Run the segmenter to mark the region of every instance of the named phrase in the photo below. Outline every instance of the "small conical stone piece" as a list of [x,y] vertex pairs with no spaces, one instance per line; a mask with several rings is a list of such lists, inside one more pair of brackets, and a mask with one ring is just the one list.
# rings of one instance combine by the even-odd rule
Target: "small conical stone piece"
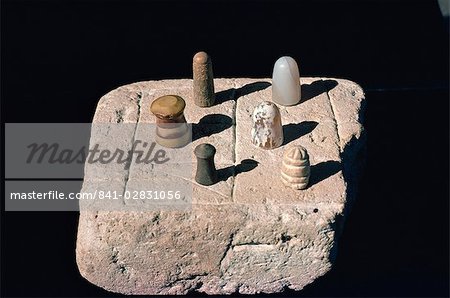
[[196,182],[200,184],[208,186],[215,184],[218,180],[217,172],[215,166],[214,161],[214,157],[216,150],[214,146],[210,144],[204,143],[199,145],[194,149],[194,153],[197,159],[197,168],[195,178]]
[[215,100],[214,86],[212,64],[211,60],[208,54],[204,52],[198,52],[193,58],[193,91],[194,101],[197,106],[202,107],[209,107],[213,105]]
[[295,60],[291,57],[287,56],[283,56],[277,60],[274,66],[273,72],[272,83],[272,101],[278,104],[285,106],[289,106],[297,104],[301,100],[300,87],[300,82],[299,69],[297,64]]
[[283,157],[282,165],[281,170],[281,178],[283,183],[287,186],[298,190],[306,188],[309,182],[310,174],[310,167],[309,156],[305,148],[301,146],[297,145],[298,146],[293,146],[285,150]]
[[268,149],[273,149],[278,147],[282,145],[283,141],[283,132],[280,112],[277,106],[273,102],[265,101],[257,106],[254,111],[252,116],[253,124],[251,132],[252,143],[256,146],[261,148]]
[[183,147],[191,141],[191,131],[186,122],[184,115],[185,102],[182,97],[175,95],[165,95],[154,100],[150,106],[150,110],[156,117],[156,142],[162,146],[168,148],[174,148]]

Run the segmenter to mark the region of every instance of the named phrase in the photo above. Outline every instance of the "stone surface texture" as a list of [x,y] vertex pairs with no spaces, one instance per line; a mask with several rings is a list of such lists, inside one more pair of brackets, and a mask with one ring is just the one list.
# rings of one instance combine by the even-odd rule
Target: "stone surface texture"
[[[151,101],[163,95],[176,94],[186,99],[185,117],[188,123],[194,123],[193,148],[202,143],[211,143],[217,150],[215,161],[217,169],[228,169],[230,174],[212,186],[204,186],[195,182],[195,166],[191,177],[185,177],[193,183],[192,210],[168,210],[137,212],[103,211],[94,212],[80,211],[76,255],[76,260],[81,274],[89,281],[109,291],[127,294],[184,294],[195,291],[213,294],[280,292],[287,288],[299,290],[330,270],[336,254],[337,243],[344,221],[355,195],[364,155],[364,132],[363,128],[364,92],[358,85],[348,80],[323,78],[301,78],[301,102],[292,106],[279,106],[282,119],[284,139],[283,145],[273,150],[258,149],[251,143],[252,113],[255,107],[263,101],[271,101],[271,79],[215,79],[216,100],[214,106],[203,108],[194,105],[192,79],[140,82],[120,87],[100,98],[93,122],[131,123],[119,139],[119,145],[124,149],[131,147],[132,138],[144,133],[140,129],[141,124],[156,122],[149,109]],[[311,167],[309,186],[303,190],[297,190],[284,186],[280,176],[283,152],[290,145],[301,145],[308,151]],[[89,164],[85,171],[84,190],[106,181],[112,190],[123,191],[136,182],[145,183],[145,170],[132,167],[128,170],[119,167],[106,170],[95,169]],[[196,162],[192,151],[191,162]]]

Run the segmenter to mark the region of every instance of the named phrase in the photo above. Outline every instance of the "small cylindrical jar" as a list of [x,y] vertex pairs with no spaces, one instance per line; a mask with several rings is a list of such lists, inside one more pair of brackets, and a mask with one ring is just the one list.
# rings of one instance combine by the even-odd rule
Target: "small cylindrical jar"
[[164,147],[171,148],[176,148],[186,146],[191,140],[191,131],[186,122],[184,115],[185,102],[182,97],[175,95],[165,95],[154,100],[151,105],[150,109],[156,118],[156,142]]

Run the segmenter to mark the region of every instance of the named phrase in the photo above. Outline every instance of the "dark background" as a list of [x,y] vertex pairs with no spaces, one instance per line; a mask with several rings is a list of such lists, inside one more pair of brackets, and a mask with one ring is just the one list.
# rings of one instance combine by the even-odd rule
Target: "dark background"
[[[112,89],[124,84],[142,80],[191,77],[192,56],[199,50],[206,50],[213,58],[215,77],[270,77],[274,61],[282,55],[291,55],[299,62],[301,75],[346,78],[362,84],[368,103],[365,125],[368,137],[368,156],[358,198],[348,219],[340,243],[336,263],[331,271],[295,295],[304,296],[449,296],[449,290],[449,88],[449,36],[436,1],[292,1],[1,1],[1,109],[3,122],[91,122],[98,98]],[[75,248],[78,214],[74,212],[1,212],[1,295],[6,296],[108,296],[115,295],[90,284],[79,275],[75,262]]]

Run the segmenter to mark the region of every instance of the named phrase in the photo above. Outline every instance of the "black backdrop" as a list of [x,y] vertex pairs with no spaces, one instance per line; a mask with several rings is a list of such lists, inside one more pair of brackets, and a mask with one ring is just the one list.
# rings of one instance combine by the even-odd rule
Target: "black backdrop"
[[[295,295],[308,296],[449,296],[449,180],[448,169],[449,129],[448,122],[449,100],[448,83],[449,59],[448,34],[435,1],[410,1],[163,1],[36,1],[1,1],[1,109],[3,122],[91,122],[98,98],[117,86],[141,80],[191,77],[191,58],[198,50],[205,50],[213,57],[215,77],[270,77],[274,61],[283,54],[293,56],[299,62],[301,75],[347,78],[360,83],[365,90],[368,103],[365,126],[369,137],[367,165],[357,201],[347,221],[339,246],[338,258],[332,271]],[[77,212],[1,212],[1,292],[3,296],[110,296],[114,295],[88,283],[79,275],[75,262],[75,245],[78,216]],[[281,295],[294,295],[291,291]]]

